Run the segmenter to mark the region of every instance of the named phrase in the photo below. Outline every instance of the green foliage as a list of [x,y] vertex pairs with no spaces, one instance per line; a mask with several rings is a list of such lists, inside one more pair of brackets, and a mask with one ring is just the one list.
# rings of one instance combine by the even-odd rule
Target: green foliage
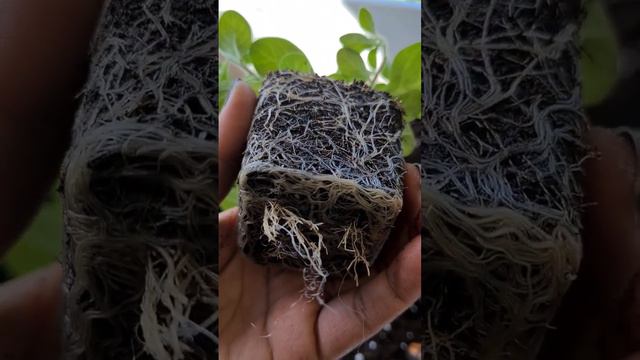
[[421,113],[421,47],[420,43],[415,43],[402,50],[396,55],[389,72],[389,81],[386,90],[400,101],[405,111],[405,116],[411,119],[419,118]]
[[581,31],[582,54],[580,63],[583,82],[582,93],[583,102],[586,106],[595,105],[604,100],[614,86],[618,76],[618,47],[615,33],[601,1],[592,0],[587,3],[587,16],[583,24]]
[[220,204],[220,207],[224,210],[226,210],[234,207],[237,206],[238,190],[238,189],[237,185],[234,185],[227,195]]
[[421,83],[421,77],[415,74],[421,74],[421,48],[420,43],[416,43],[400,51],[396,56],[392,64],[390,71],[390,77],[388,87],[389,91],[402,93],[409,90],[420,89]]
[[407,156],[411,154],[416,145],[415,135],[414,134],[409,125],[405,126],[401,135],[401,139],[403,151],[403,156]]
[[250,57],[255,68],[259,75],[265,76],[269,73],[278,70],[289,70],[306,73],[311,73],[313,70],[305,54],[297,47],[292,43],[284,39],[271,37],[260,39],[251,44],[250,51]]
[[252,41],[252,34],[251,29],[248,23],[238,12],[232,11],[227,11],[219,18],[219,50],[227,59],[237,61],[246,61],[247,59]]
[[377,56],[378,48],[377,47],[373,49],[372,49],[368,52],[367,59],[368,63],[371,68],[376,68],[377,66]]
[[6,255],[2,260],[2,264],[12,276],[19,276],[35,270],[39,268],[50,264],[56,262],[61,250],[62,242],[62,205],[59,196],[55,190],[51,190],[49,198],[42,204],[40,210],[28,229],[19,239],[15,245]]
[[341,75],[340,80],[351,81],[358,80],[367,81],[370,75],[361,56],[354,50],[347,48],[342,48],[337,52],[338,73]]
[[226,96],[230,92],[233,81],[230,76],[229,71],[228,62],[222,60],[218,67],[219,90],[218,105],[218,109],[222,109]]
[[373,18],[370,12],[366,9],[365,8],[361,8],[359,12],[359,23],[363,30],[370,33],[375,33],[375,28]]
[[[402,105],[405,114],[404,119],[409,122],[421,117],[421,61],[420,44],[416,43],[400,51],[393,60],[387,58],[387,46],[383,39],[375,33],[375,26],[372,15],[363,7],[359,12],[358,21],[363,30],[363,34],[355,33],[345,34],[339,38],[342,48],[336,53],[337,71],[329,76],[334,79],[348,82],[357,81],[364,81],[377,90],[386,91]],[[312,73],[313,69],[307,57],[296,45],[285,39],[270,37],[253,40],[250,24],[235,11],[227,11],[220,16],[220,50],[223,58],[220,64],[219,77],[220,81],[219,92],[219,103],[221,108],[235,77],[230,75],[229,66],[232,65],[243,72],[242,78],[256,91],[260,88],[264,78],[268,73],[278,70],[292,70],[305,73]],[[403,153],[408,156],[416,145],[414,136],[408,123],[402,135]],[[221,208],[227,209],[235,206],[237,201],[237,190],[235,186],[227,197],[221,202]]]
[[371,48],[377,45],[377,42],[361,34],[355,33],[349,33],[340,37],[340,41],[344,48],[351,49],[358,53]]
[[[359,23],[365,34],[351,33],[340,36],[341,48],[336,55],[337,71],[329,76],[335,79],[349,82],[358,80],[367,82],[376,89],[388,92],[401,103],[405,111],[405,120],[410,121],[420,117],[421,109],[421,97],[420,44],[416,43],[400,51],[391,63],[387,58],[387,48],[382,38],[375,33],[375,26],[372,15],[363,7],[359,12]],[[250,24],[236,11],[227,11],[220,16],[220,49],[223,59],[220,64],[219,77],[220,81],[219,102],[221,106],[229,91],[233,80],[228,69],[231,63],[244,72],[243,80],[250,84],[255,90],[259,89],[264,78],[268,73],[278,70],[289,70],[311,73],[313,69],[307,57],[296,45],[285,39],[270,37],[253,40]]]

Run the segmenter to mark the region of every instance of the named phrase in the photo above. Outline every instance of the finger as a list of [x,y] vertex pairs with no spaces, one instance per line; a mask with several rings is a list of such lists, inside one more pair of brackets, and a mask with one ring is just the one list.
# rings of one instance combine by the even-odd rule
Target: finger
[[62,293],[62,268],[56,264],[15,280],[11,281],[0,286],[0,340],[0,358],[7,359],[47,359],[58,358],[61,352],[60,319],[63,298]]
[[[421,179],[418,167],[413,164],[407,163],[406,172],[404,176],[403,208],[395,224],[388,241],[386,241],[373,267],[376,272],[387,268],[401,250],[405,247],[409,240],[418,235],[420,230],[421,190],[420,184]],[[345,273],[342,278],[333,280],[327,283],[325,291],[325,300],[328,301],[340,294],[346,293],[356,287],[356,283],[349,275]],[[369,277],[363,277],[358,280],[358,285],[362,286],[369,281]]]
[[320,305],[314,301],[307,301],[300,296],[298,292],[294,292],[292,295],[282,299],[270,305],[269,314],[266,326],[273,354],[273,359],[316,359],[309,353],[314,353],[309,349],[315,349],[317,345],[316,340],[315,328],[311,325],[315,323]]
[[400,252],[391,265],[366,284],[330,301],[320,312],[317,323],[319,350],[323,358],[337,358],[379,331],[383,326],[391,321],[412,305],[418,298],[420,293],[421,265],[421,241],[418,235]]
[[219,271],[222,273],[227,266],[229,261],[233,258],[238,250],[237,240],[238,236],[237,228],[238,208],[236,207],[218,214],[219,236],[218,235],[219,243]]
[[246,145],[247,135],[250,127],[251,121],[257,100],[253,91],[245,82],[237,81],[229,94],[229,98],[219,116],[219,187],[218,191],[219,199],[224,199],[234,182],[240,168],[243,151]]
[[406,203],[405,208],[408,209],[407,214],[407,225],[409,230],[409,234],[408,238],[412,238],[420,234],[421,224],[421,210],[422,206],[421,193],[421,176],[419,168],[415,164],[410,164],[408,171],[411,175],[408,179],[407,193],[410,194],[403,199]]
[[399,252],[411,239],[419,234],[420,227],[421,193],[420,180],[421,182],[420,174],[418,167],[412,164],[407,164],[404,180],[403,207],[394,226],[389,238],[390,240],[386,242],[375,265],[375,269],[383,269],[387,267]]

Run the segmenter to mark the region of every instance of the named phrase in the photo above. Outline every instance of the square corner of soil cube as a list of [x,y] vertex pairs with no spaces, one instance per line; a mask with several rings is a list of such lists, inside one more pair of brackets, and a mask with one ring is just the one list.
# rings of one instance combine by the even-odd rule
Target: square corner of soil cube
[[[294,242],[300,241],[301,236],[312,242],[318,242],[321,236],[326,250],[321,257],[332,273],[343,271],[351,264],[356,246],[369,263],[373,263],[389,234],[402,205],[402,195],[386,193],[378,189],[367,189],[350,180],[346,180],[324,175],[312,175],[285,168],[266,168],[246,171],[242,172],[239,179],[240,231],[240,244],[244,252],[259,263],[281,263],[293,268],[303,268],[306,264],[296,255]],[[265,228],[276,229],[275,238],[270,239],[265,233]]]
[[386,239],[402,205],[402,179],[404,168],[400,138],[402,130],[402,111],[394,100],[387,94],[373,90],[361,83],[349,84],[314,75],[285,72],[271,74],[265,81],[259,97],[248,138],[239,180],[241,245],[246,253],[260,263],[279,262],[295,267],[304,266],[294,253],[308,250],[297,247],[296,243],[300,238],[323,247],[323,263],[332,263],[332,271],[341,271],[355,252],[372,262]]

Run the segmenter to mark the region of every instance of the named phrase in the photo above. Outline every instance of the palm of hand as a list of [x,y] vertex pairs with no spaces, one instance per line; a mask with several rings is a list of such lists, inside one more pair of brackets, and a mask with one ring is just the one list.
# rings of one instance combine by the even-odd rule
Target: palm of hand
[[258,354],[269,354],[271,358],[286,358],[301,359],[319,353],[317,348],[318,338],[315,325],[321,308],[317,302],[312,302],[302,297],[301,290],[304,286],[300,273],[294,271],[256,264],[243,256],[235,244],[235,219],[237,212],[225,214],[221,220],[221,234],[229,244],[221,255],[220,272],[220,282],[226,284],[220,307],[226,310],[220,314],[220,332],[224,339],[221,343],[221,358],[250,358]]

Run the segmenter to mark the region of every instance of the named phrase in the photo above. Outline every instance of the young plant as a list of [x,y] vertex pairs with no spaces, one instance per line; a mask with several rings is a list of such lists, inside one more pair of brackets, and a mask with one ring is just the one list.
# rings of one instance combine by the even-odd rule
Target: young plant
[[[403,151],[406,156],[415,148],[415,138],[409,123],[421,117],[421,86],[420,43],[415,43],[398,52],[392,62],[387,55],[387,46],[384,41],[376,32],[372,15],[363,7],[359,13],[359,23],[364,33],[350,33],[339,37],[343,47],[336,53],[337,71],[332,74],[324,74],[331,78],[347,82],[362,81],[374,89],[386,92],[399,102],[404,112],[403,119],[408,126],[404,127],[402,137]],[[236,11],[227,11],[221,15],[219,24],[220,34],[220,53],[222,57],[219,68],[220,88],[218,103],[221,108],[234,80],[239,77],[250,84],[257,92],[265,78],[270,72],[288,70],[303,73],[313,73],[313,68],[305,54],[296,45],[285,39],[273,37],[262,38],[254,40],[249,23]],[[233,196],[223,203],[223,209],[233,205]]]
[[[367,274],[388,235],[402,204],[402,180],[403,165],[401,139],[404,126],[401,105],[404,110],[404,123],[420,117],[420,45],[415,44],[400,51],[392,62],[387,60],[385,43],[376,33],[372,17],[366,9],[360,9],[359,20],[365,34],[346,34],[340,38],[343,47],[336,55],[338,70],[327,77],[316,76],[307,58],[295,45],[284,39],[266,38],[253,41],[249,25],[238,13],[231,11],[223,14],[220,21],[221,39],[220,52],[227,62],[222,64],[220,77],[228,79],[231,65],[236,68],[260,93],[239,178],[240,218],[241,245],[246,253],[260,263],[277,263],[303,270],[309,296],[321,298],[324,283],[330,275],[348,273],[357,281],[359,275]],[[410,129],[404,143],[407,153],[412,149],[413,142]]]

